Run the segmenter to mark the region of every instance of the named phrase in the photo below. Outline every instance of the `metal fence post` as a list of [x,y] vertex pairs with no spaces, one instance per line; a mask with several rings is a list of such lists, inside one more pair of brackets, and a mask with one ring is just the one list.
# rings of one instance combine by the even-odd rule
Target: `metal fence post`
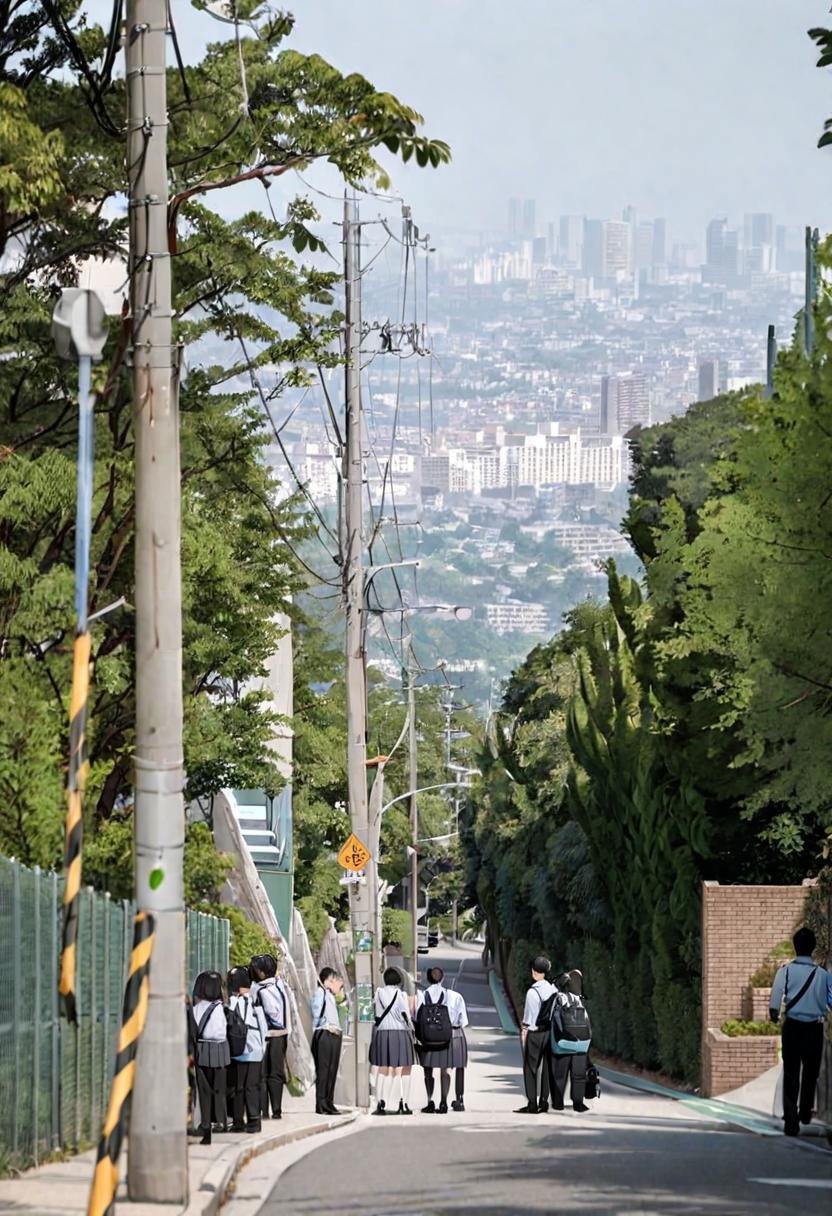
[[113,910],[110,894],[106,892],[104,896],[104,927],[103,950],[103,967],[102,971],[104,987],[102,1019],[102,1043],[100,1069],[102,1096],[109,1088],[110,1023],[110,1000],[111,978],[110,968],[111,964],[110,945],[111,918]]
[[53,871],[51,875],[50,906],[50,962],[49,966],[51,1030],[50,1038],[52,1063],[51,1073],[52,1093],[50,1127],[52,1148],[57,1149],[62,1142],[61,1108],[60,1024],[58,986],[58,927],[59,905],[58,874]]
[[90,911],[90,954],[89,1031],[90,1085],[90,1134],[88,1138],[92,1139],[97,1135],[100,1124],[101,1096],[98,1080],[96,1043],[97,1037],[96,1033],[98,1012],[97,1001],[98,978],[97,973],[97,952],[99,900],[92,888],[87,888],[88,900]]
[[21,909],[20,864],[14,859],[12,863],[13,885],[13,929],[12,934],[13,964],[12,992],[13,998],[13,1041],[15,1045],[14,1062],[14,1091],[12,1097],[12,1142],[11,1146],[12,1160],[16,1161],[19,1144],[19,1125],[20,1069],[21,1056],[20,1045],[20,1006],[21,1002],[20,983],[21,961]]
[[39,1160],[40,1138],[40,1044],[42,1017],[41,967],[42,953],[41,920],[41,868],[36,865],[33,870],[34,912],[34,944],[33,1047],[32,1123],[33,1127],[33,1158],[36,1165]]

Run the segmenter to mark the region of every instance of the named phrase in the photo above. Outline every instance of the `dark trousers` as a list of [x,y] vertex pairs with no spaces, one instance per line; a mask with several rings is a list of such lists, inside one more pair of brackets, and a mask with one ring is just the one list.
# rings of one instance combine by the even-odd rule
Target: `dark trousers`
[[341,1035],[324,1030],[316,1030],[313,1034],[311,1049],[316,1068],[316,1113],[328,1113],[328,1108],[334,1106],[334,1094],[341,1052]]
[[224,1125],[227,1121],[226,1080],[226,1066],[214,1068],[196,1065],[196,1083],[200,1109],[200,1128],[205,1129],[210,1128],[213,1122]]
[[262,1062],[232,1061],[228,1068],[227,1089],[227,1102],[229,1116],[235,1126],[240,1127],[245,1123],[260,1126],[262,1098],[261,1092]]
[[523,1055],[523,1070],[525,1091],[529,1106],[536,1106],[548,1101],[549,1095],[548,1055],[549,1055],[548,1043],[549,1031],[529,1031],[526,1038]]
[[588,1053],[583,1052],[572,1054],[555,1054],[551,1056],[551,1085],[553,1106],[560,1109],[564,1104],[567,1079],[571,1077],[571,1099],[574,1106],[584,1104]]
[[795,1125],[799,1120],[808,1123],[814,1106],[816,1089],[823,1051],[824,1022],[802,1022],[786,1017],[782,1029],[782,1053],[784,1072],[783,1097],[785,1123]]
[[263,1117],[268,1117],[270,1106],[272,1115],[276,1117],[282,1114],[282,1096],[285,1083],[285,1064],[288,1036],[266,1038],[266,1049],[261,1071],[261,1106]]

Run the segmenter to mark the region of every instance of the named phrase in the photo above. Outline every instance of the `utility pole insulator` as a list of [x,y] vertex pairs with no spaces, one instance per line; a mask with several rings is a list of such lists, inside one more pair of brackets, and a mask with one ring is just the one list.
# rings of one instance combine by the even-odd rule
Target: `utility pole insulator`
[[95,362],[100,361],[108,334],[107,318],[104,306],[99,296],[93,289],[69,288],[63,290],[53,312],[51,329],[58,356],[62,359],[74,362],[85,356]]

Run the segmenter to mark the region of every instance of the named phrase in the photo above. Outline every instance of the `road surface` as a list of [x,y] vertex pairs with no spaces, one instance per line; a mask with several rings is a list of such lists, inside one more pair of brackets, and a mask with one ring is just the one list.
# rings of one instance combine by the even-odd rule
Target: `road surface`
[[[832,1211],[832,1154],[817,1145],[750,1133],[686,1109],[674,1101],[607,1083],[588,1115],[568,1111],[535,1116],[513,1114],[523,1102],[518,1039],[503,1033],[475,950],[443,948],[422,959],[422,965],[444,964],[447,983],[454,982],[469,1004],[471,1057],[465,1113],[407,1118],[363,1118],[338,1137],[314,1147],[288,1168],[275,1162],[276,1181],[261,1211],[262,1216],[336,1216],[445,1216],[465,1212],[491,1216],[554,1212],[562,1216],[615,1216],[619,1213],[706,1216],[791,1216]],[[421,1073],[417,1071],[412,1095],[415,1110],[425,1104]]]

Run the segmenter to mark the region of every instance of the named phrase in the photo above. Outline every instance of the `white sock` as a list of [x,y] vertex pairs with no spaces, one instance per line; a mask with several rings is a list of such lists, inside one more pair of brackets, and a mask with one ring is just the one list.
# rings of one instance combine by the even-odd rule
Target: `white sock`
[[385,1103],[385,1107],[389,1107],[392,1096],[392,1092],[395,1081],[395,1077],[389,1074],[380,1074],[379,1099]]
[[410,1102],[412,1078],[412,1073],[402,1074],[401,1079],[402,1100],[407,1107],[410,1107]]

